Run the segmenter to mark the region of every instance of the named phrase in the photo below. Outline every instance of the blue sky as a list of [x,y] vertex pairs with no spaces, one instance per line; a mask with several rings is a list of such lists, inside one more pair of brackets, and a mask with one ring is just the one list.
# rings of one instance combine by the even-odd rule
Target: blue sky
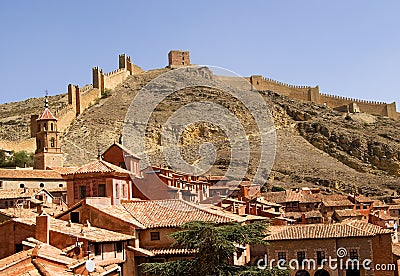
[[1,103],[43,96],[46,89],[53,95],[66,92],[68,83],[83,85],[91,82],[91,68],[98,65],[107,72],[117,68],[117,57],[121,52],[130,55],[135,63],[145,69],[164,67],[167,63],[167,52],[172,49],[190,50],[192,63],[213,65],[226,68],[244,76],[259,74],[284,82],[299,85],[319,85],[321,92],[363,99],[400,103],[400,89],[398,83],[400,72],[400,1],[345,0],[325,1],[317,0],[213,1],[94,1],[90,0],[50,1],[10,1],[2,0],[0,4],[1,45],[0,58]]

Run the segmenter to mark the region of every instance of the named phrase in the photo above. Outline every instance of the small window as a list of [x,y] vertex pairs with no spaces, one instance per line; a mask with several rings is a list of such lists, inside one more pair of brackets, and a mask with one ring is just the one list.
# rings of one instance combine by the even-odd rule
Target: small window
[[151,239],[152,241],[155,240],[160,240],[160,233],[158,232],[151,232],[150,235],[151,235]]
[[54,131],[54,125],[55,124],[51,123],[51,131]]
[[297,252],[297,259],[299,264],[301,265],[303,263],[303,259],[304,261],[306,257],[305,251],[301,251]]
[[102,255],[101,254],[101,244],[95,244],[94,246],[95,252],[94,252],[96,256]]
[[116,184],[115,187],[115,197],[118,198],[119,198],[119,184]]
[[0,189],[4,188],[3,187],[3,181],[0,181]]
[[53,138],[52,137],[50,141],[51,147],[53,147],[54,149],[55,145],[55,139]]
[[75,223],[79,223],[80,221],[80,216],[79,212],[71,212],[70,214],[70,218],[71,222]]
[[5,201],[5,207],[8,208],[8,201]]
[[350,249],[349,254],[350,259],[353,260],[358,259],[358,250],[356,249]]
[[21,188],[25,188],[25,184],[24,183],[20,183],[19,187]]
[[64,186],[61,182],[58,186],[59,188],[63,188]]
[[47,123],[44,123],[43,127],[44,129],[45,132],[47,128]]
[[278,252],[277,254],[278,258],[278,262],[279,260],[280,262],[285,261],[286,263],[286,252]]
[[125,190],[126,186],[124,183],[122,186],[122,195],[124,199],[126,196],[126,191]]
[[44,188],[45,186],[45,184],[44,183],[40,183],[39,186],[40,188]]
[[101,197],[105,197],[106,195],[106,184],[99,184],[98,187],[98,196]]
[[115,245],[116,248],[115,249],[117,253],[121,253],[123,250],[123,244],[122,242],[119,242],[115,243]]
[[127,169],[125,162],[120,162],[119,164],[119,168],[120,167],[124,169]]
[[80,199],[84,199],[86,196],[86,186],[79,186],[79,195]]
[[317,263],[318,265],[322,265],[323,260],[325,260],[325,252],[323,251],[318,251],[316,252],[317,254]]

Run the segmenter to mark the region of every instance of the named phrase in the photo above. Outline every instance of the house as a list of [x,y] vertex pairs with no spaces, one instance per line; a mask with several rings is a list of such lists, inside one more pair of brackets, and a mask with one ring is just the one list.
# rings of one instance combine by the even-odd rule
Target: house
[[332,218],[334,221],[341,222],[345,220],[351,219],[368,221],[368,217],[352,209],[344,209],[342,210],[335,210],[332,216]]
[[365,216],[368,217],[374,205],[375,200],[362,195],[352,195],[352,194],[348,196],[348,199],[355,205],[354,207],[356,211]]
[[67,182],[67,202],[68,206],[72,206],[86,197],[110,197],[112,204],[118,205],[121,200],[127,200],[132,199],[132,185],[131,172],[100,159],[98,159],[90,163],[77,168],[64,168],[61,174]]
[[50,189],[66,187],[66,182],[63,178],[58,172],[50,170],[43,170],[21,169],[0,169],[0,191],[8,190],[12,190],[20,188],[38,189],[43,188]]
[[[31,237],[21,243],[23,243],[24,250],[2,259],[0,259],[0,274],[13,276],[22,275],[85,275],[89,275],[85,265],[87,264],[88,258],[76,259],[66,256],[64,251],[48,244],[39,241]],[[95,276],[105,275],[103,276],[115,276],[119,275],[120,267],[116,264],[102,264],[104,265],[94,263],[94,271],[89,274]]]
[[137,177],[141,177],[140,166],[139,161],[140,163],[140,157],[139,157],[133,153],[128,149],[119,143],[115,143],[108,148],[108,149],[103,152],[102,157],[103,160],[114,165],[118,166],[131,172],[133,176]]
[[[335,275],[339,276],[362,275],[393,275],[394,270],[368,270],[360,265],[359,269],[352,269],[351,263],[346,271],[345,265],[340,268],[339,263],[340,259],[346,264],[347,260],[353,259],[362,262],[367,259],[372,260],[371,269],[376,264],[393,264],[391,231],[366,222],[356,220],[352,220],[347,222],[332,224],[317,224],[285,226],[271,226],[269,230],[271,234],[265,239],[269,244],[268,246],[258,245],[251,247],[251,254],[252,264],[264,266],[272,262],[276,266],[279,260],[281,265],[285,262],[292,265],[294,269],[290,271],[290,275]],[[328,260],[331,259],[331,264],[335,264],[334,259],[336,258],[337,269],[332,269]],[[306,259],[306,267],[297,266],[296,263],[302,264]],[[324,259],[328,261],[323,262]]]
[[[187,222],[194,221],[206,221],[221,224],[238,221],[245,222],[246,218],[234,214],[230,214],[193,204],[186,201],[177,199],[161,200],[139,200],[121,201],[121,205],[111,205],[111,199],[103,198],[86,198],[73,206],[68,210],[56,217],[65,221],[72,220],[77,222],[81,222],[89,221],[91,225],[105,228],[111,231],[115,231],[135,237],[134,245],[128,246],[127,257],[135,261],[135,273],[140,273],[139,264],[146,262],[154,262],[170,260],[182,258],[189,258],[195,253],[182,249],[175,249],[171,248],[173,241],[169,234],[177,231],[179,227]],[[235,260],[236,264],[245,264],[249,259],[249,249],[241,249]]]
[[19,252],[24,249],[24,245],[23,241],[30,237],[34,237],[41,242],[51,245],[59,249],[63,249],[66,256],[73,257],[78,259],[90,256],[93,261],[100,263],[107,261],[110,264],[118,264],[122,270],[129,269],[125,266],[126,256],[126,249],[128,245],[135,237],[121,233],[115,232],[92,226],[88,223],[85,225],[51,218],[47,215],[43,214],[34,218],[15,218],[0,224],[0,259]]
[[288,190],[283,191],[275,192],[268,192],[263,194],[266,200],[283,205],[286,212],[306,212],[315,210],[319,210],[322,200],[322,196],[317,193],[312,193],[307,190],[303,191],[303,190],[296,191]]
[[61,202],[55,199],[52,194],[51,194],[45,189],[34,189],[22,188],[18,188],[13,190],[7,190],[1,191],[0,196],[0,209],[9,208],[29,208],[34,207],[38,204],[44,204],[50,206],[54,204],[61,204]]
[[[210,183],[200,180],[199,176],[192,175],[185,173],[176,172],[170,169],[161,167],[148,167],[142,170],[143,180],[135,181],[135,186],[144,192],[146,198],[151,199],[183,199],[190,202],[198,203],[205,200],[210,197]],[[151,186],[151,189],[147,188]]]
[[317,210],[312,210],[314,211],[298,212],[287,212],[283,214],[283,217],[291,219],[297,222],[295,223],[297,224],[310,224],[323,223],[323,218],[321,213]]
[[376,211],[378,212],[371,213],[369,214],[368,221],[373,224],[377,225],[384,228],[390,229],[394,229],[395,227],[396,221],[397,223],[398,218],[394,217],[391,216],[390,213],[383,211]]
[[353,203],[349,200],[347,196],[339,195],[324,195],[322,201],[321,208],[321,212],[326,222],[331,222],[333,213],[337,210],[355,209],[354,208],[354,203]]

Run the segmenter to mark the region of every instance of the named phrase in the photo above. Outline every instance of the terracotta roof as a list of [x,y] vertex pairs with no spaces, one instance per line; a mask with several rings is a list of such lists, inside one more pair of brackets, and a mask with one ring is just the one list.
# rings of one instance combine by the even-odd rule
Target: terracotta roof
[[81,174],[100,173],[118,173],[122,174],[129,175],[132,173],[115,165],[114,165],[103,160],[95,160],[90,163],[80,167],[75,170],[72,169],[61,174],[64,175],[76,175]]
[[191,221],[206,221],[220,223],[225,223],[234,221],[233,219],[227,216],[213,213],[204,209],[202,209],[195,205],[182,200],[147,200],[145,201],[134,201],[122,203],[125,208],[132,216],[134,218],[147,228],[172,227],[179,226]]
[[51,170],[32,170],[12,169],[0,169],[0,179],[40,179],[63,180],[61,174],[55,171]]
[[315,224],[305,225],[283,226],[271,226],[269,229],[272,234],[265,239],[271,241],[278,240],[290,240],[313,239],[345,238],[350,237],[370,237],[379,234],[390,234],[391,231],[372,224],[356,220],[355,220],[344,223],[330,224]]
[[321,218],[322,216],[322,214],[317,210],[312,210],[314,211],[302,212],[286,212],[284,213],[284,217],[297,219],[301,218],[304,213],[306,219],[307,218]]
[[[357,196],[353,196],[354,200],[359,203],[370,203],[374,202],[374,199],[369,198],[363,195],[359,195]],[[352,197],[351,195],[350,197]]]
[[57,120],[53,115],[49,109],[47,108],[45,108],[45,109],[42,114],[41,114],[37,120],[39,121],[40,120]]
[[9,266],[13,264],[13,263],[17,263],[30,258],[30,257],[32,253],[33,249],[29,249],[31,250],[22,251],[7,257],[2,259],[0,259],[0,272],[7,268]]
[[7,190],[1,190],[0,193],[0,199],[25,199],[30,198],[37,194],[40,190],[38,189],[31,189],[17,188],[19,189]]
[[79,167],[50,167],[50,169],[55,171],[61,175],[68,174],[75,172]]
[[[52,218],[50,218],[50,231],[66,234],[72,237],[76,237],[87,240],[91,242],[109,242],[122,241],[134,239],[134,237],[132,236],[119,233],[91,226],[90,227],[75,223],[71,223],[71,226],[68,226],[68,222]],[[29,225],[36,225],[36,218],[14,218],[13,221],[24,224]]]
[[345,209],[343,210],[335,210],[334,213],[336,213],[338,216],[343,217],[356,217],[363,216],[363,215],[356,211],[352,209]]
[[346,197],[348,196],[336,195],[325,195],[322,200],[323,204],[328,207],[343,206],[351,206],[355,205]]
[[86,203],[86,205],[96,209],[101,212],[107,215],[114,217],[130,224],[134,225],[139,228],[145,228],[145,226],[143,225],[132,216],[130,212],[129,212],[121,205],[106,205],[96,204]]

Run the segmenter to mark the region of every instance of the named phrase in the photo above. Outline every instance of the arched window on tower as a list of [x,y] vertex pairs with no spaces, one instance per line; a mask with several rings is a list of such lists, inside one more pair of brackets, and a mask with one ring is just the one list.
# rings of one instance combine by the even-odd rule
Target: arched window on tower
[[55,146],[55,139],[53,138],[51,138],[50,143],[51,147],[54,148]]
[[47,127],[47,123],[45,122],[43,125],[43,130],[46,131]]
[[51,131],[54,131],[54,124],[52,122],[50,127]]

